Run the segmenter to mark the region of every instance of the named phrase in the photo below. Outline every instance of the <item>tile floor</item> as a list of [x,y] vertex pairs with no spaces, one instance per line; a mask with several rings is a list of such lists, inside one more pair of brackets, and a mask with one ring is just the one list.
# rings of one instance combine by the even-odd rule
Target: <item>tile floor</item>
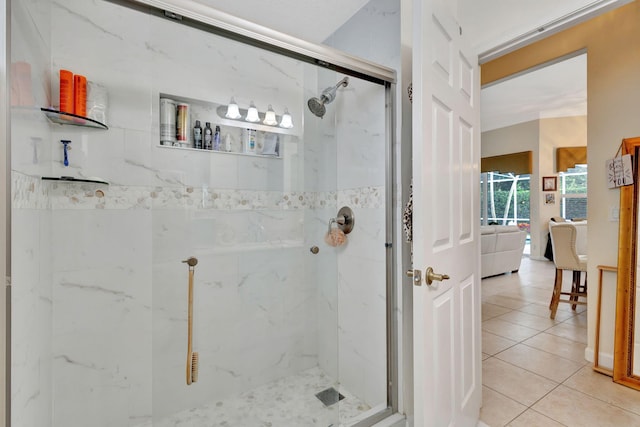
[[163,419],[154,419],[152,425],[162,427],[263,427],[267,426],[290,427],[340,427],[351,425],[361,419],[380,411],[382,407],[372,408],[345,389],[341,387],[339,392],[346,397],[338,403],[326,407],[315,395],[319,392],[335,385],[334,380],[319,368],[315,367],[290,376],[279,379],[228,398],[186,410]]
[[[610,377],[593,372],[591,364],[584,359],[584,352],[587,342],[587,319],[586,306],[578,306],[575,313],[568,304],[560,304],[555,320],[550,320],[548,307],[555,270],[552,262],[536,261],[524,256],[519,273],[486,278],[482,282],[483,360],[483,406],[481,412],[481,421],[492,427],[542,427],[565,426],[587,427],[604,426],[640,426],[640,392],[613,383]],[[570,276],[565,276],[564,284],[570,283]]]

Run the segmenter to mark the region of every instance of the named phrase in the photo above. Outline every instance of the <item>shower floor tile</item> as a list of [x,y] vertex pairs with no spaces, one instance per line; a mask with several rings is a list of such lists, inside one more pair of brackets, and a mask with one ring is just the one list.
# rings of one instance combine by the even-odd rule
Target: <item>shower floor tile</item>
[[346,397],[337,403],[327,407],[316,397],[317,393],[334,386],[333,380],[319,368],[315,367],[295,375],[277,380],[241,394],[200,407],[186,410],[161,420],[154,420],[153,425],[159,427],[231,427],[235,426],[252,427],[303,427],[310,426],[331,427],[346,426],[352,420],[370,410],[369,406],[340,386],[339,392]]

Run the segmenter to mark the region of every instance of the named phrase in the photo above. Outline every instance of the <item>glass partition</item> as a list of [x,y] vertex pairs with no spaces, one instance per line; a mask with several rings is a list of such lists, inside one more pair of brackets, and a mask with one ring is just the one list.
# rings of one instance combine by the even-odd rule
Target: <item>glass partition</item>
[[[15,268],[13,400],[13,425],[92,426],[172,426],[176,425],[293,426],[367,425],[388,408],[387,257],[392,255],[387,240],[388,160],[388,86],[360,74],[328,69],[111,2],[71,0],[41,2],[14,2],[15,40],[20,42],[11,62],[29,64],[35,97],[12,111],[12,156],[14,203]],[[58,110],[58,73],[61,68],[86,77],[92,88],[109,94],[101,128],[51,123],[40,109]],[[245,116],[253,105],[257,108],[258,122]],[[233,100],[242,116],[226,113]],[[28,269],[34,259],[40,259],[39,271]],[[350,216],[338,214],[342,206],[351,208]],[[273,109],[275,122],[266,118]],[[35,321],[25,321],[36,311]]]

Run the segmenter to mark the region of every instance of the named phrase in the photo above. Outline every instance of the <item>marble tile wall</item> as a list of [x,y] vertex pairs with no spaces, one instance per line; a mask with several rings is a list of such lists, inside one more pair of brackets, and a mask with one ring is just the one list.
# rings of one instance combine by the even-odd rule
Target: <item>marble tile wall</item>
[[83,210],[67,209],[53,209],[53,259],[54,263],[53,284],[53,378],[54,426],[107,425],[134,426],[149,418],[151,407],[151,368],[150,364],[152,323],[150,278],[152,270],[151,257],[151,211],[138,209],[121,210],[105,209]]
[[12,425],[17,426],[40,425],[49,425],[53,411],[51,398],[52,384],[52,345],[51,326],[53,317],[50,252],[51,240],[51,224],[50,211],[38,209],[13,209],[12,227],[13,239],[20,242],[12,247],[12,375],[11,402],[14,409],[12,413]]
[[[384,183],[384,121],[371,115],[384,104],[383,89],[355,80],[322,121],[306,112],[305,100],[340,79],[334,72],[319,76],[313,67],[233,42],[220,43],[216,37],[139,14],[104,1],[32,1],[47,6],[50,16],[37,28],[43,33],[23,40],[30,46],[38,36],[52,45],[37,46],[41,64],[47,65],[32,77],[41,89],[37,105],[55,104],[58,68],[67,68],[109,87],[108,131],[51,125],[36,111],[21,111],[13,119],[13,181],[14,233],[24,256],[15,257],[14,281],[31,283],[15,296],[16,321],[27,330],[15,329],[23,344],[14,347],[16,367],[25,380],[14,394],[23,406],[14,406],[15,425],[91,426],[141,426],[230,393],[237,393],[317,365],[358,391],[371,388],[385,372],[378,346],[384,339],[383,265]],[[278,159],[206,153],[158,147],[158,93],[171,93],[225,104],[232,95],[242,105],[252,100],[263,109],[271,102],[277,110],[286,106],[305,134],[285,137],[287,157]],[[200,382],[187,388],[184,382],[187,268],[180,261],[191,255],[198,256],[195,345],[200,354]],[[328,221],[341,205],[351,205],[360,221],[346,248],[329,248],[323,241]],[[111,185],[41,182],[40,175],[105,178]],[[63,167],[60,139],[72,139],[69,168]],[[41,268],[36,278],[28,267],[36,255]],[[21,320],[37,308],[39,322]],[[381,399],[377,391],[362,397],[376,403]],[[338,164],[339,157],[354,156],[352,164]],[[318,256],[308,251],[313,244],[321,247]],[[352,112],[342,117],[334,113],[341,108]],[[363,269],[368,270],[363,281],[356,274]],[[366,375],[363,367],[381,370]],[[40,346],[34,354],[33,341]]]
[[[51,215],[42,184],[24,174],[43,174],[50,168],[50,158],[46,146],[50,133],[46,119],[33,106],[48,102],[49,91],[48,82],[51,44],[48,37],[50,6],[46,0],[10,1],[12,35],[11,40],[11,64],[13,84],[11,88],[11,146],[20,148],[12,150],[12,248],[11,270],[12,274],[11,316],[12,336],[11,421],[14,426],[49,425],[53,410],[51,396],[53,380],[51,326],[53,318],[52,292]],[[20,191],[15,191],[16,180],[23,182]]]

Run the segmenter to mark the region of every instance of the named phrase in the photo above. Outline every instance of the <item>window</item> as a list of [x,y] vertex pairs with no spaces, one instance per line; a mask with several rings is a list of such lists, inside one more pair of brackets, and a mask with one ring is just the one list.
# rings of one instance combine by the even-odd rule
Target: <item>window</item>
[[530,175],[518,175],[511,173],[486,172],[481,174],[481,214],[482,224],[517,225],[522,229],[529,231],[530,215]]
[[576,165],[576,167],[568,169],[566,172],[559,172],[560,183],[559,187],[561,200],[561,216],[570,219],[587,219],[587,165]]

